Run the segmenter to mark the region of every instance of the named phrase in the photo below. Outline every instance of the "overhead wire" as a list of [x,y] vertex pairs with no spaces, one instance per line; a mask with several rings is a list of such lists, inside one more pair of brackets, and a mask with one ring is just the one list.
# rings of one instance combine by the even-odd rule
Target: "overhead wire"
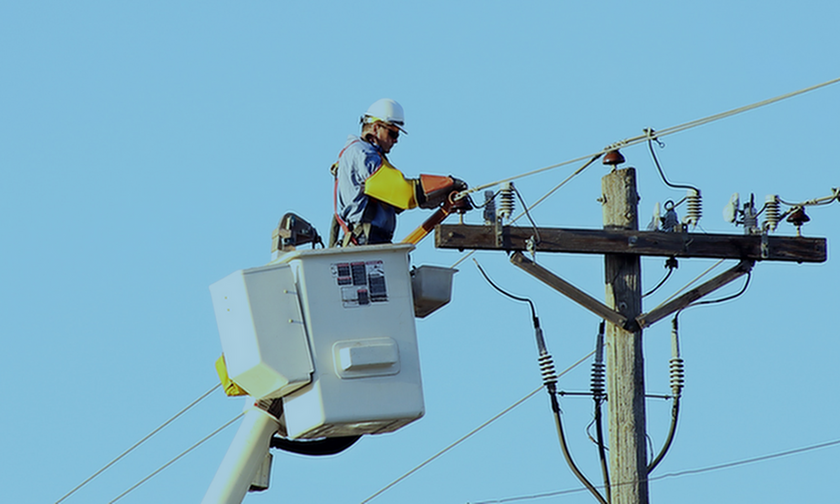
[[674,268],[668,268],[666,275],[662,278],[658,284],[650,290],[642,295],[643,298],[651,295],[657,291],[661,287],[662,287],[669,278],[673,272]]
[[[672,374],[672,388],[673,398],[672,417],[666,441],[657,456],[648,464],[647,471],[648,475],[661,462],[670,447],[674,437],[679,414],[679,404],[683,380],[677,331],[679,314],[684,310],[694,306],[719,303],[739,297],[747,290],[751,276],[748,271],[746,281],[740,290],[734,294],[713,300],[695,302],[678,311],[674,316],[673,322],[672,347],[675,357],[680,363],[680,369],[675,378]],[[670,477],[702,472],[773,458],[836,444],[840,444],[840,440],[801,449],[793,450],[779,454],[754,458],[747,461],[724,464],[703,469],[690,470],[665,474],[655,477],[647,477],[648,482]],[[585,491],[589,488],[584,485],[584,487],[562,491],[530,495],[490,501],[482,501],[474,504],[491,504],[512,502],[523,500],[555,496]],[[604,488],[609,493],[609,488],[633,483],[635,482],[608,482],[597,488]],[[713,268],[714,266],[703,273],[701,277]],[[673,360],[672,358],[672,373],[673,371]]]
[[632,146],[653,139],[657,139],[723,119],[765,106],[840,82],[840,77],[825,82],[747,105],[670,127],[655,131],[651,129],[646,129],[643,135],[632,137],[615,143],[595,153],[541,168],[503,179],[474,187],[466,190],[462,194],[467,194],[504,183],[527,177],[590,158],[602,155],[612,150]]
[[678,420],[681,396],[681,390],[683,386],[684,379],[683,370],[683,361],[680,357],[679,353],[678,330],[678,320],[680,313],[684,310],[693,306],[714,304],[737,298],[746,292],[751,278],[751,271],[748,271],[746,281],[739,291],[731,295],[716,299],[703,301],[697,301],[686,306],[676,312],[672,320],[672,358],[670,363],[671,373],[671,383],[673,398],[672,412],[670,425],[666,440],[662,448],[655,458],[647,465],[647,473],[650,474],[653,470],[662,460],[670,447],[674,437]]
[[[840,77],[825,82],[754,103],[657,131],[646,129],[644,134],[617,142],[595,153],[583,156],[468,189],[462,193],[464,195],[507,182],[530,176],[588,159],[588,161],[515,218],[511,219],[511,224],[526,214],[536,230],[536,226],[527,212],[542,202],[604,154],[612,150],[627,147],[654,140],[755,109],[831,85],[840,82]],[[195,405],[221,385],[217,385],[167,421],[62,497],[54,504],[58,504],[80,489],[129,453],[138,447],[166,426]],[[749,275],[741,293],[723,299],[693,303],[691,306],[725,301],[743,293],[749,283]],[[113,502],[141,484],[165,467],[164,466],[117,498]],[[453,268],[476,252],[473,250],[453,264]],[[203,440],[173,460],[170,464],[205,441]],[[682,187],[668,183],[657,162],[657,166],[666,184],[673,187]],[[212,436],[237,419],[234,419],[204,440]],[[698,280],[696,279],[674,295],[674,296]],[[835,198],[840,202],[840,194]]]
[[701,301],[697,301],[690,304],[681,310],[681,311],[694,306],[713,304],[724,302],[729,300],[734,299],[742,295],[747,289],[750,283],[751,277],[751,271],[746,272],[746,279],[743,286],[741,290],[731,295],[716,299]]
[[189,410],[217,389],[221,387],[221,384],[217,384],[196,399],[158,427],[148,434],[107,464],[56,501],[55,504],[58,504],[63,501],[86,485],[106,470],[152,437],[183,414]]
[[675,184],[670,182],[665,175],[653,148],[653,142],[654,138],[649,138],[647,143],[648,143],[649,150],[661,178],[666,185],[672,188],[679,189],[691,189],[696,191],[699,193],[699,189],[694,186],[686,184]]
[[596,340],[596,349],[595,358],[593,362],[591,376],[591,389],[594,402],[594,422],[596,426],[596,440],[607,502],[612,502],[611,497],[611,490],[608,461],[607,460],[603,429],[602,407],[607,398],[604,389],[604,377],[605,365],[603,362],[604,339],[606,323],[603,319],[599,324],[598,334]]
[[203,438],[159,468],[138,482],[110,501],[108,504],[112,504],[128,494],[159,473],[190,452],[219,433],[230,425],[244,416],[245,412],[244,411],[214,431]]
[[791,207],[814,206],[818,206],[827,205],[835,202],[840,202],[840,188],[832,188],[832,195],[827,197],[816,198],[797,203],[792,203],[777,197],[779,202]]
[[[679,416],[680,402],[685,379],[684,378],[684,362],[680,355],[678,313],[672,319],[671,341],[672,357],[669,362],[670,376],[670,382],[673,401],[672,406],[670,426],[665,442],[659,452],[647,466],[647,474],[649,475],[658,465],[667,453],[673,441],[675,434]],[[654,453],[652,449],[650,453]]]
[[[519,214],[511,219],[511,224],[516,222],[522,217],[528,214],[528,212],[540,204],[575,177],[581,173],[599,158],[602,156],[599,154],[594,156],[541,197],[531,205],[525,208],[522,213]],[[472,256],[476,250],[472,250],[462,257],[450,267],[454,268],[462,262]]]
[[[739,114],[840,82],[840,77],[819,84],[740,107],[668,128],[657,131],[646,129],[644,135],[630,138],[616,143],[588,156],[584,156],[482,185],[463,191],[467,194],[529,176],[538,174],[590,158],[587,162],[529,207],[529,211],[546,199],[575,176],[579,174],[596,160],[609,151],[638,144],[645,141],[649,142],[673,134]],[[659,306],[671,300],[723,262],[720,260],[663,302]],[[474,254],[476,250],[472,250],[452,265],[453,268]],[[654,153],[653,155],[662,177],[666,184],[670,185],[661,169]],[[672,269],[666,276],[648,295],[660,287],[670,275]],[[514,222],[528,213],[523,212],[510,221]],[[536,394],[539,388],[530,394]],[[840,196],[836,197],[840,202]]]
[[[698,474],[756,463],[820,449],[832,446],[840,445],[840,439],[771,454],[730,462],[699,468],[672,472],[653,477],[647,478],[647,481],[656,481],[669,478]],[[536,494],[524,495],[500,499],[477,501],[470,504],[499,504],[557,496],[583,492],[586,488],[577,488]],[[615,486],[634,484],[638,482],[620,482],[612,484]]]
[[[650,141],[729,117],[774,103],[840,82],[840,77],[819,84],[740,107],[668,128],[656,131],[648,128],[643,135],[623,140],[590,155],[580,157],[471,188],[463,192],[465,195],[501,184],[541,173],[584,160],[589,160],[515,218],[511,219],[511,224],[526,214],[530,218],[527,212],[537,206],[608,151]],[[360,504],[365,504],[471,436],[502,415],[539,391],[541,386],[500,414],[439,452],[365,500]],[[720,260],[662,303],[667,302],[711,271],[724,261]],[[452,265],[452,269],[474,254],[476,250],[472,250]],[[594,350],[571,367],[576,366],[595,353]],[[660,173],[669,185],[660,168]],[[504,502],[502,501],[487,501],[491,502]]]
[[[361,502],[359,504],[365,504],[369,502],[419,470],[479,432],[517,407],[541,391],[544,386],[541,385],[499,413],[425,460]],[[566,374],[585,361],[595,353],[595,349],[561,372],[556,375],[559,378]]]
[[698,281],[708,274],[713,270],[723,263],[724,259],[720,259],[680,289],[667,298],[658,305],[654,310],[664,305],[669,302],[691,286]]
[[534,239],[535,237],[535,246],[539,244],[541,240],[538,228],[535,222],[530,214],[529,209],[524,200],[524,199],[518,189],[513,185],[513,189],[522,204],[524,209],[524,213],[527,217],[531,224],[535,234]]
[[456,446],[506,414],[542,390],[542,385],[526,395],[504,410],[460,438],[421,463],[364,500],[359,504],[366,504],[433,461],[452,449]]
[[[556,384],[557,378],[554,372],[553,359],[549,353],[546,345],[533,302],[528,298],[513,295],[500,287],[492,281],[477,261],[473,260],[485,279],[495,290],[508,297],[515,300],[528,303],[531,309],[537,344],[539,352],[539,361],[545,387],[549,395],[551,406],[561,450],[568,465],[574,474],[579,480],[601,504],[608,504],[609,496],[604,497],[588,479],[579,468],[572,457],[566,440],[557,393]],[[600,355],[602,345],[598,344],[595,351],[596,355]],[[603,456],[603,439],[599,436],[601,451]],[[596,415],[600,421],[599,409],[596,409]],[[605,469],[605,481],[609,480]],[[599,435],[601,426],[599,421]]]
[[[655,131],[649,128],[644,130],[644,134],[626,139],[615,143],[593,154],[582,156],[534,170],[470,188],[461,193],[465,195],[498,185],[541,173],[581,161],[589,160],[527,209],[530,210],[539,204],[574,177],[579,174],[596,160],[609,151],[617,149],[636,145],[643,142],[647,142],[726,118],[765,106],[840,82],[840,77],[825,82],[747,105],[671,127]],[[476,250],[472,250],[453,264],[452,269],[474,254]],[[524,212],[510,221],[513,223],[525,214]],[[840,194],[837,194],[838,201],[840,201]]]
[[[677,185],[669,183],[663,172],[653,151],[651,141],[761,107],[840,82],[840,77],[822,83],[751,104],[657,131],[646,129],[644,135],[629,138],[615,143],[593,154],[576,158],[468,189],[462,193],[464,195],[497,185],[533,175],[585,160],[589,158],[587,162],[517,216],[510,220],[512,224],[524,215],[527,216],[536,230],[536,225],[528,212],[542,202],[604,154],[614,149],[632,146],[645,141],[649,143],[651,152],[664,182],[671,187],[695,188],[687,185]],[[208,391],[92,475],[54,503],[58,504],[76,492],[184,413],[190,409],[220,386],[220,383]],[[236,417],[216,431],[113,500],[114,502],[229,425],[240,417]],[[741,292],[729,297],[721,299],[694,303],[690,306],[720,302],[737,297],[745,291],[750,279],[749,275]],[[453,268],[475,253],[474,249],[453,264]],[[835,194],[834,198],[826,202],[820,202],[815,204],[828,204],[835,200],[840,201],[840,194]],[[654,290],[658,289],[670,275],[670,271]],[[536,393],[538,389],[521,400],[523,401]],[[524,202],[517,190],[520,200]],[[464,439],[474,434],[470,433]],[[521,403],[517,402],[513,407]]]

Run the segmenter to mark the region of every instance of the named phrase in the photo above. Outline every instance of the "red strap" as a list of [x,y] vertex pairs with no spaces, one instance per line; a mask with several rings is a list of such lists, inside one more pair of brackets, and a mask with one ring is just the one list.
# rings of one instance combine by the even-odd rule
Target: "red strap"
[[[346,223],[339,215],[337,209],[337,199],[338,183],[338,179],[336,176],[335,180],[333,200],[334,200],[334,213],[336,220],[339,224],[343,230],[345,234],[351,235],[351,231]],[[355,237],[350,236],[353,243],[355,246],[357,243]]]
[[355,143],[359,142],[361,140],[357,139],[352,142],[344,147],[340,152],[339,157],[338,155],[339,160],[343,154],[346,150],[348,148]]

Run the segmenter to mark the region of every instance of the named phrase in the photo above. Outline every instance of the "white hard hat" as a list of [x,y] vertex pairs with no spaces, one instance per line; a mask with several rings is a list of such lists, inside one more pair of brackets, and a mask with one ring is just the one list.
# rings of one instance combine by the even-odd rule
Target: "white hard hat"
[[403,128],[405,121],[403,107],[393,99],[383,98],[373,103],[361,119],[362,124],[366,124],[381,121],[394,126],[404,133],[407,133]]

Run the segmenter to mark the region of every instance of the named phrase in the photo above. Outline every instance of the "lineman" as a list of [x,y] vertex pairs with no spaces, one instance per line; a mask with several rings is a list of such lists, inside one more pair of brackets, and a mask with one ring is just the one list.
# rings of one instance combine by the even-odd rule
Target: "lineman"
[[[391,99],[380,99],[371,105],[361,119],[361,136],[349,135],[346,143],[331,171],[336,178],[334,193],[334,216],[330,234],[330,246],[391,243],[396,225],[396,214],[413,207],[436,208],[453,192],[467,189],[467,185],[462,181],[449,176],[422,175],[417,179],[406,179],[401,172],[391,165],[386,156],[398,141],[400,133],[405,133],[403,106]],[[339,242],[338,238],[339,230],[343,230],[343,239]]]

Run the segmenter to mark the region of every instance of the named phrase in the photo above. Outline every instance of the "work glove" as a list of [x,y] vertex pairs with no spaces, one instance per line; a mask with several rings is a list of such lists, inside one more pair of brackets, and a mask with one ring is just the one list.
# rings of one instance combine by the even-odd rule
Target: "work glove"
[[459,192],[467,189],[468,185],[462,180],[449,176],[422,175],[415,186],[416,192],[415,197],[420,208],[437,208],[447,199],[452,192]]
[[450,174],[450,177],[453,181],[452,190],[459,192],[467,190],[469,186],[466,182],[460,179],[453,177]]

